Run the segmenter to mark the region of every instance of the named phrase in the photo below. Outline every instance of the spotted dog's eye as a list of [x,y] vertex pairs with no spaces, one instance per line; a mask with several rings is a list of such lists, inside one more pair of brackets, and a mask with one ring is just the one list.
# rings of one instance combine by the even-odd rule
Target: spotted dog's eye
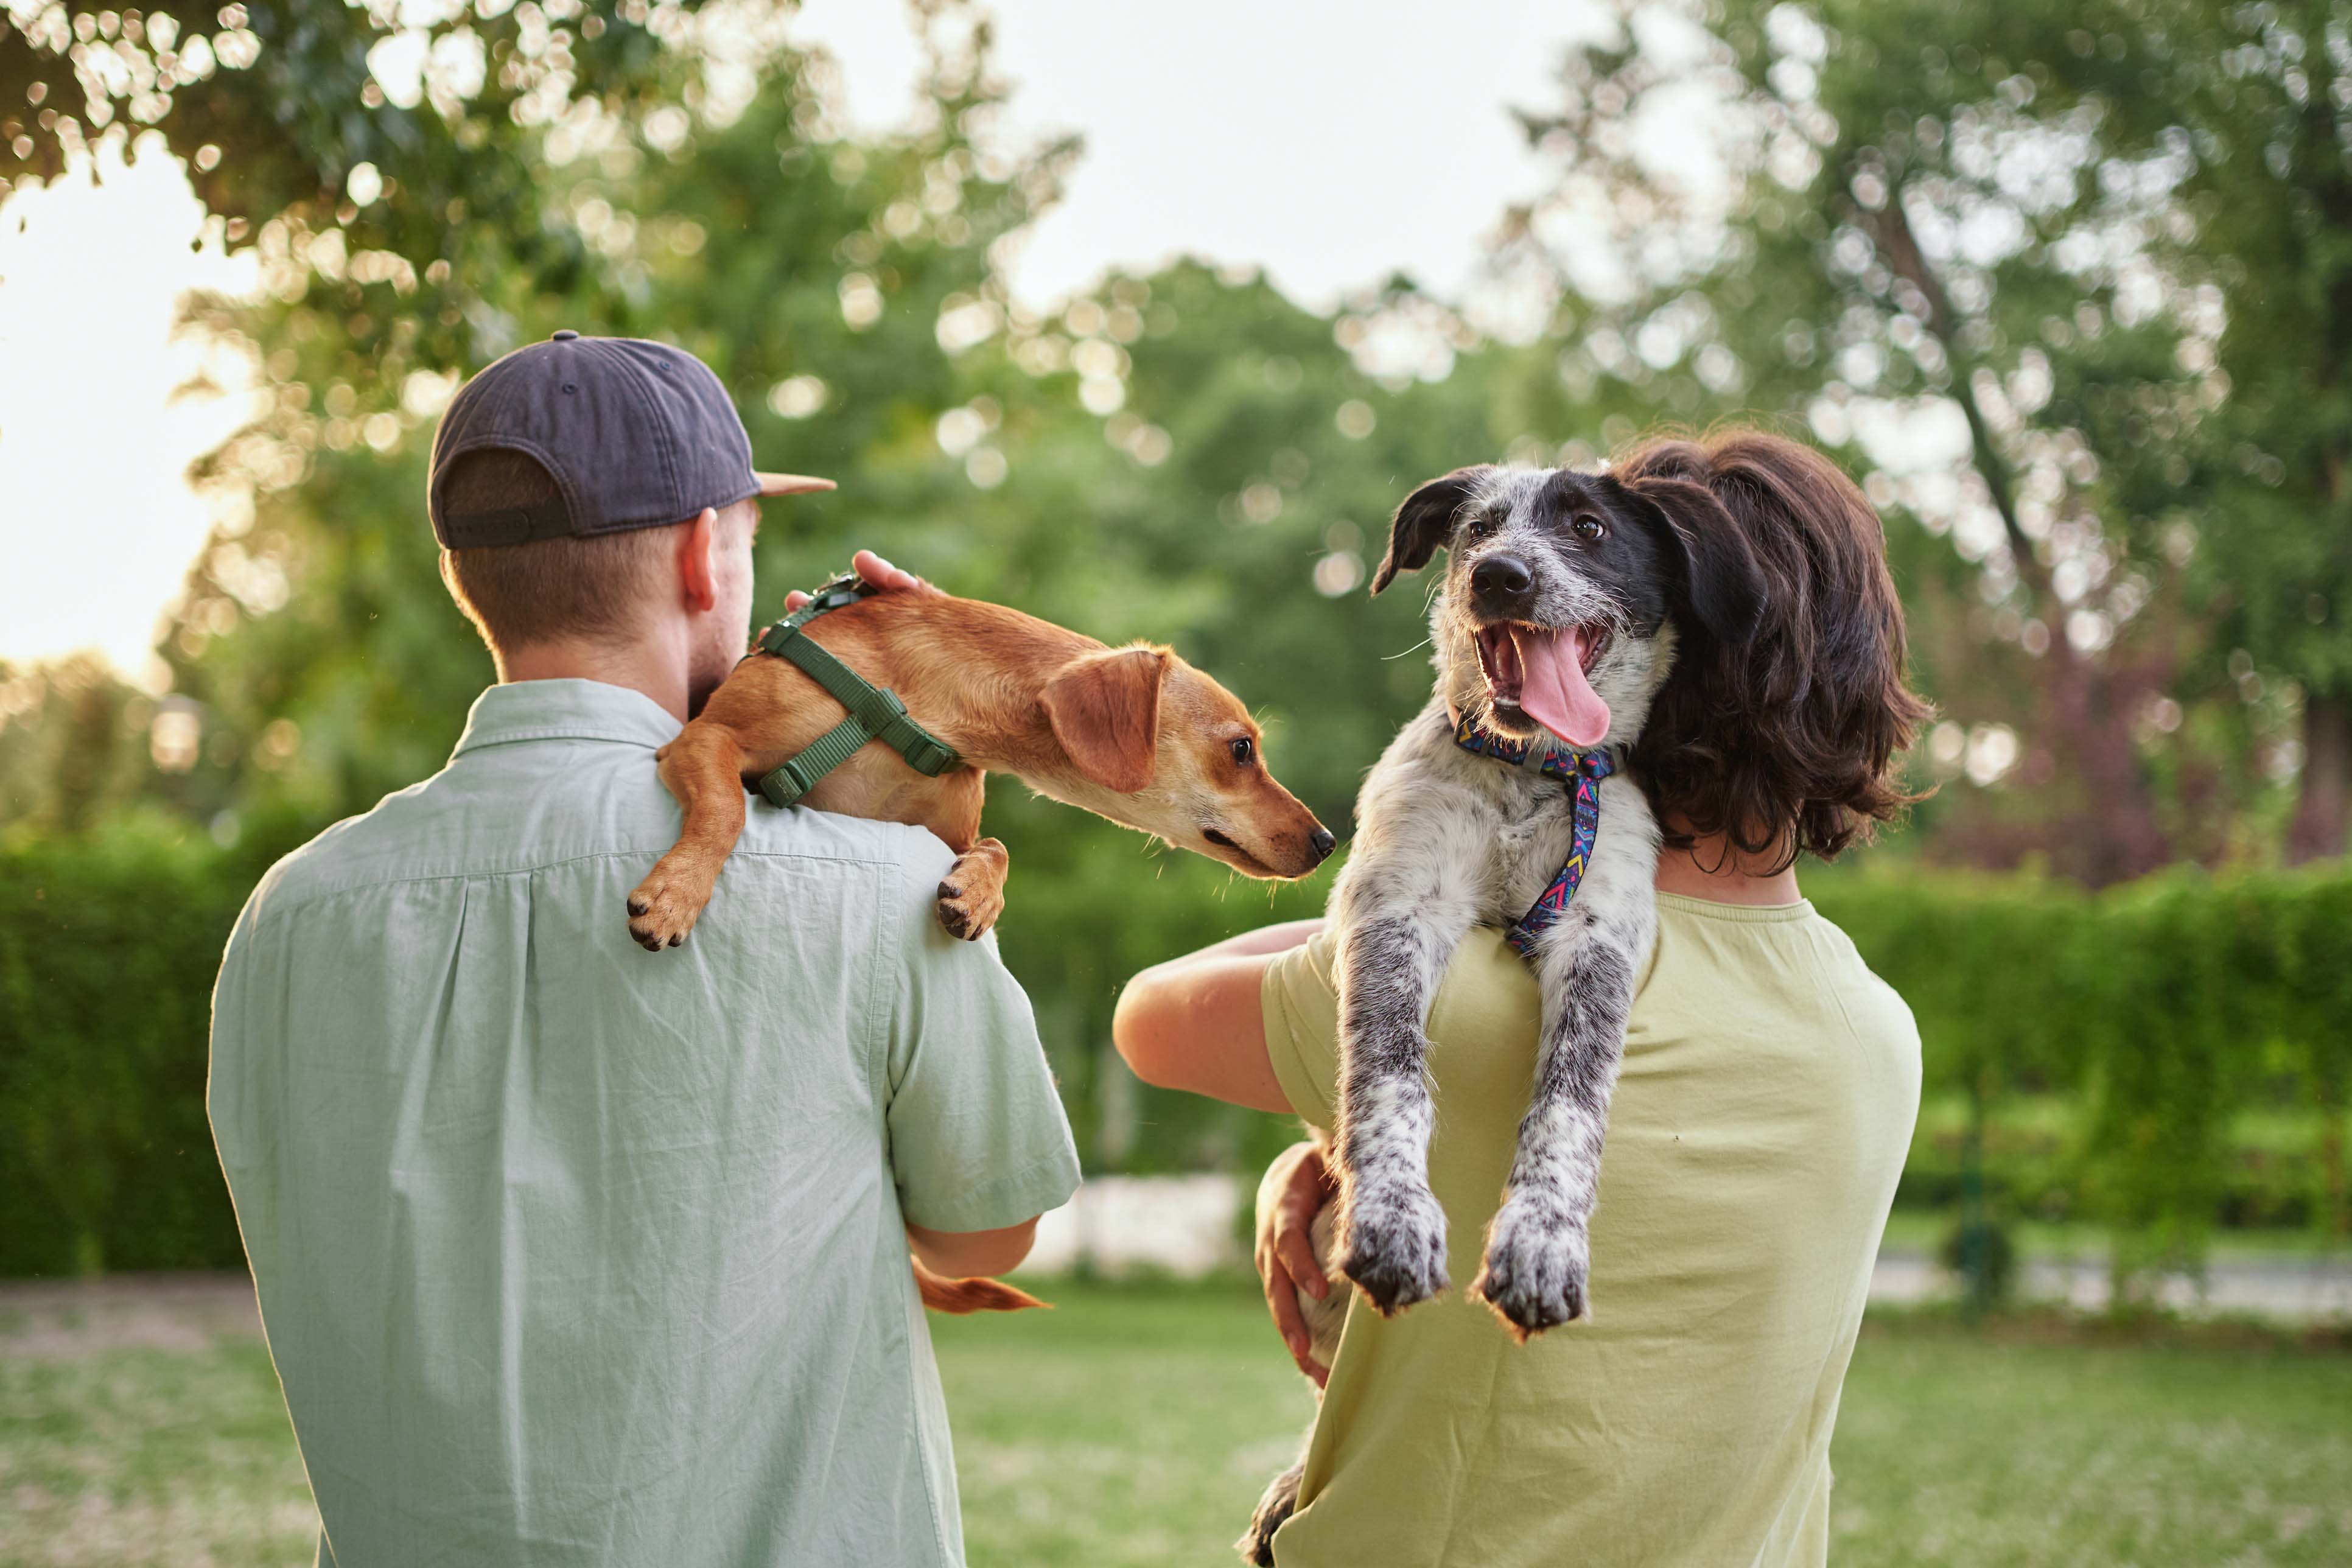
[[1575,516],[1571,521],[1571,529],[1580,539],[1589,542],[1601,539],[1606,533],[1605,524],[1594,514],[1586,513]]
[[1475,540],[1486,537],[1494,531],[1496,521],[1491,513],[1478,512],[1470,515],[1462,521],[1461,529],[1465,537]]
[[1234,739],[1229,749],[1235,765],[1244,767],[1250,765],[1255,756],[1254,742],[1246,736]]

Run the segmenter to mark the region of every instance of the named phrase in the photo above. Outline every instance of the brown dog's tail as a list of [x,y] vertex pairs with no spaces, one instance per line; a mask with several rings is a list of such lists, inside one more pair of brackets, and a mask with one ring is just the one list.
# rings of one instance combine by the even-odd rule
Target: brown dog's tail
[[912,1260],[922,1304],[929,1310],[958,1315],[984,1311],[1009,1311],[1051,1306],[1013,1287],[990,1278],[945,1279],[929,1271],[918,1260]]

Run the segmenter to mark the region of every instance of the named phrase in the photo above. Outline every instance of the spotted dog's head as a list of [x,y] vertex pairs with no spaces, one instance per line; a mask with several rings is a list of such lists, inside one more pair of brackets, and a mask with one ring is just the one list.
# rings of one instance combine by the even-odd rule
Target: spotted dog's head
[[1481,466],[1455,471],[1413,490],[1396,512],[1389,550],[1371,583],[1376,595],[1402,571],[1419,570],[1443,546],[1450,557],[1432,621],[1439,689],[1455,712],[1472,715],[1497,733],[1525,741],[1547,731],[1578,750],[1632,742],[1671,666],[1677,637],[1706,637],[1737,647],[1751,638],[1763,606],[1763,574],[1739,531],[1711,491],[1696,482],[1651,479],[1627,484],[1603,474]]

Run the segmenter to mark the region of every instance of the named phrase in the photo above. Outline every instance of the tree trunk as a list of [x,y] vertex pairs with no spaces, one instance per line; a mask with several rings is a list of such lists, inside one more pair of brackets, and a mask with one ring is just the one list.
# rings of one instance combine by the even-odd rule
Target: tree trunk
[[2308,691],[2304,703],[2304,755],[2298,805],[2287,834],[2286,855],[2291,864],[2345,855],[2348,830],[2352,830],[2352,693]]

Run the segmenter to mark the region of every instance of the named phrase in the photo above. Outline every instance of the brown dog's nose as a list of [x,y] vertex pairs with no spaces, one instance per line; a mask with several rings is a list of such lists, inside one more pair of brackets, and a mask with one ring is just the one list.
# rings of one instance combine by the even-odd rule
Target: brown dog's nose
[[1326,828],[1318,826],[1309,835],[1308,843],[1313,854],[1315,863],[1318,864],[1331,854],[1336,845],[1335,836]]
[[1482,606],[1495,613],[1507,613],[1522,608],[1533,586],[1533,572],[1525,561],[1514,555],[1501,553],[1486,556],[1474,567],[1471,576],[1472,594]]

